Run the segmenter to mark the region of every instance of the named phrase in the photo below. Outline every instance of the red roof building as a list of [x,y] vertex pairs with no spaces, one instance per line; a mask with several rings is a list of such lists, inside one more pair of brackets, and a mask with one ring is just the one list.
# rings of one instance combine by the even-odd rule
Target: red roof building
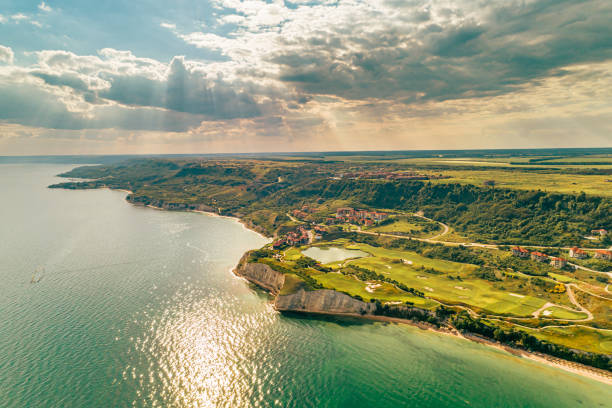
[[569,250],[569,255],[574,258],[581,259],[587,258],[588,256],[587,252],[577,247],[574,247]]
[[551,266],[552,266],[559,269],[565,267],[567,264],[567,260],[563,258],[557,257],[553,257],[550,262]]
[[611,261],[612,259],[612,251],[606,250],[597,250],[595,254],[595,258],[605,260]]
[[545,254],[540,252],[535,251],[530,253],[532,254],[530,255],[531,259],[540,262],[544,262],[548,260],[548,255]]
[[518,246],[511,249],[513,255],[521,258],[525,258],[529,257],[529,251],[525,249]]

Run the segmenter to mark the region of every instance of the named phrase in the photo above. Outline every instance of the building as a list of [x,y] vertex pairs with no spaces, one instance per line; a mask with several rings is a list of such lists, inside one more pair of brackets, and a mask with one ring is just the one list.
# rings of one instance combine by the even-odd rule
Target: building
[[567,260],[563,258],[557,257],[553,257],[552,259],[551,257],[550,265],[554,267],[559,269],[565,267],[567,264]]
[[587,258],[588,256],[587,252],[577,247],[574,247],[569,250],[569,255],[574,258],[581,259]]
[[387,218],[388,214],[383,212],[371,211],[366,210],[362,209],[355,209],[348,207],[344,208],[338,208],[336,212],[336,219],[349,223],[367,225],[372,225],[381,221]]
[[536,252],[531,252],[530,256],[532,260],[540,262],[546,262],[548,259],[548,255],[545,254],[540,252],[534,251]]
[[513,256],[516,256],[522,258],[528,258],[530,254],[528,250],[525,249],[518,246],[511,249]]
[[273,243],[273,248],[276,249],[281,248],[285,246],[291,246],[302,245],[310,243],[310,236],[308,232],[304,227],[300,226],[294,231],[287,233],[286,236],[279,239]]
[[612,261],[612,251],[608,250],[597,250],[595,253],[595,258],[603,260]]
[[354,209],[349,207],[344,207],[346,208],[338,208],[336,212],[336,217],[339,218],[350,217],[355,215],[355,211]]
[[603,229],[593,229],[595,230],[591,230],[591,234],[594,235],[604,236],[607,235],[607,230]]

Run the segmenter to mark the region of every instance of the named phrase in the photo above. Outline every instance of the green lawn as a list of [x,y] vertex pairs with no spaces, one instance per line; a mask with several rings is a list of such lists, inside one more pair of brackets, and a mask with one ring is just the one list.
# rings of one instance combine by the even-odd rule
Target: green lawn
[[[465,304],[477,310],[482,310],[489,313],[519,316],[528,316],[546,303],[547,299],[539,298],[529,295],[521,295],[494,287],[492,282],[473,277],[471,273],[478,268],[474,265],[458,263],[444,260],[427,258],[412,252],[374,247],[364,244],[354,244],[347,247],[360,249],[371,254],[371,257],[353,260],[349,264],[358,266],[373,270],[423,292],[429,297],[448,304]],[[421,267],[434,269],[441,272],[437,274],[428,273]],[[398,258],[413,262],[411,264],[397,262]],[[460,275],[461,281],[455,278]]]
[[392,216],[390,218],[391,222],[383,225],[376,225],[367,229],[369,231],[385,233],[409,235],[420,237],[431,237],[440,233],[442,230],[439,224],[418,217],[410,216]]
[[[438,305],[437,302],[427,299],[414,296],[394,287],[393,285],[383,282],[378,282],[371,284],[361,281],[353,276],[344,275],[338,272],[330,272],[328,273],[314,273],[310,275],[321,283],[324,287],[335,290],[348,293],[353,296],[357,295],[363,298],[367,302],[374,298],[384,302],[399,302],[403,303],[407,301],[414,303],[415,306],[429,309],[434,308]],[[370,291],[365,289],[369,287]]]
[[[543,317],[553,318],[556,319],[575,320],[584,319],[588,317],[585,313],[572,311],[564,308],[556,307],[551,307],[543,311],[541,315]],[[543,314],[546,312],[551,312],[551,314]]]
[[569,194],[576,194],[582,192],[589,194],[604,196],[612,196],[612,183],[606,181],[611,176],[599,175],[588,175],[545,173],[526,172],[518,170],[509,171],[499,170],[446,170],[442,172],[451,177],[450,179],[432,180],[431,183],[452,183],[471,184],[482,186],[485,180],[495,180],[497,187],[507,188],[533,190],[542,190],[550,192],[557,192]]
[[[426,268],[432,268],[445,273],[465,273],[474,271],[478,266],[467,264],[454,262],[445,260],[428,258],[413,252],[396,249],[390,249],[379,247],[374,247],[366,244],[356,243],[345,246],[350,249],[359,249],[372,255],[371,257],[363,258],[358,260],[363,266],[367,268],[369,263],[380,263],[380,258],[385,258],[391,260],[399,260],[403,259],[412,263],[413,266],[422,266]],[[391,265],[393,263],[387,262]]]

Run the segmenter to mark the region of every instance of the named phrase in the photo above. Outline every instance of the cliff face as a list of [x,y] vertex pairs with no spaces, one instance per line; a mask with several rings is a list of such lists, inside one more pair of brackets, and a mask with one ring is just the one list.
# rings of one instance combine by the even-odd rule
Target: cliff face
[[274,270],[269,265],[258,263],[247,263],[243,257],[235,271],[236,274],[245,278],[251,282],[261,287],[275,295],[279,293],[283,286],[285,281],[285,275]]
[[371,303],[366,303],[353,298],[343,293],[337,292],[333,290],[324,290],[306,291],[302,289],[295,293],[290,295],[277,296],[275,303],[275,308],[280,311],[308,312],[319,313],[343,313],[372,314],[375,309],[375,305]]

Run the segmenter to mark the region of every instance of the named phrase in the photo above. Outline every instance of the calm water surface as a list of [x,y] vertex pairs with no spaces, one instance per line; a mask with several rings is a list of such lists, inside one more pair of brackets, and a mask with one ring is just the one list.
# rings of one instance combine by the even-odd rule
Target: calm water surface
[[346,259],[364,257],[370,255],[364,251],[358,250],[354,250],[338,247],[311,247],[302,252],[303,254],[316,260],[322,263],[329,263],[341,261]]
[[[174,213],[134,207],[124,201],[124,193],[105,190],[71,191],[45,189],[67,165],[0,165],[0,406],[5,407],[444,407],[612,407],[611,387],[476,344],[404,326],[282,316],[272,309],[265,296],[228,272],[245,250],[263,245],[265,240],[234,221],[191,213]],[[30,283],[33,273],[40,283]]]

